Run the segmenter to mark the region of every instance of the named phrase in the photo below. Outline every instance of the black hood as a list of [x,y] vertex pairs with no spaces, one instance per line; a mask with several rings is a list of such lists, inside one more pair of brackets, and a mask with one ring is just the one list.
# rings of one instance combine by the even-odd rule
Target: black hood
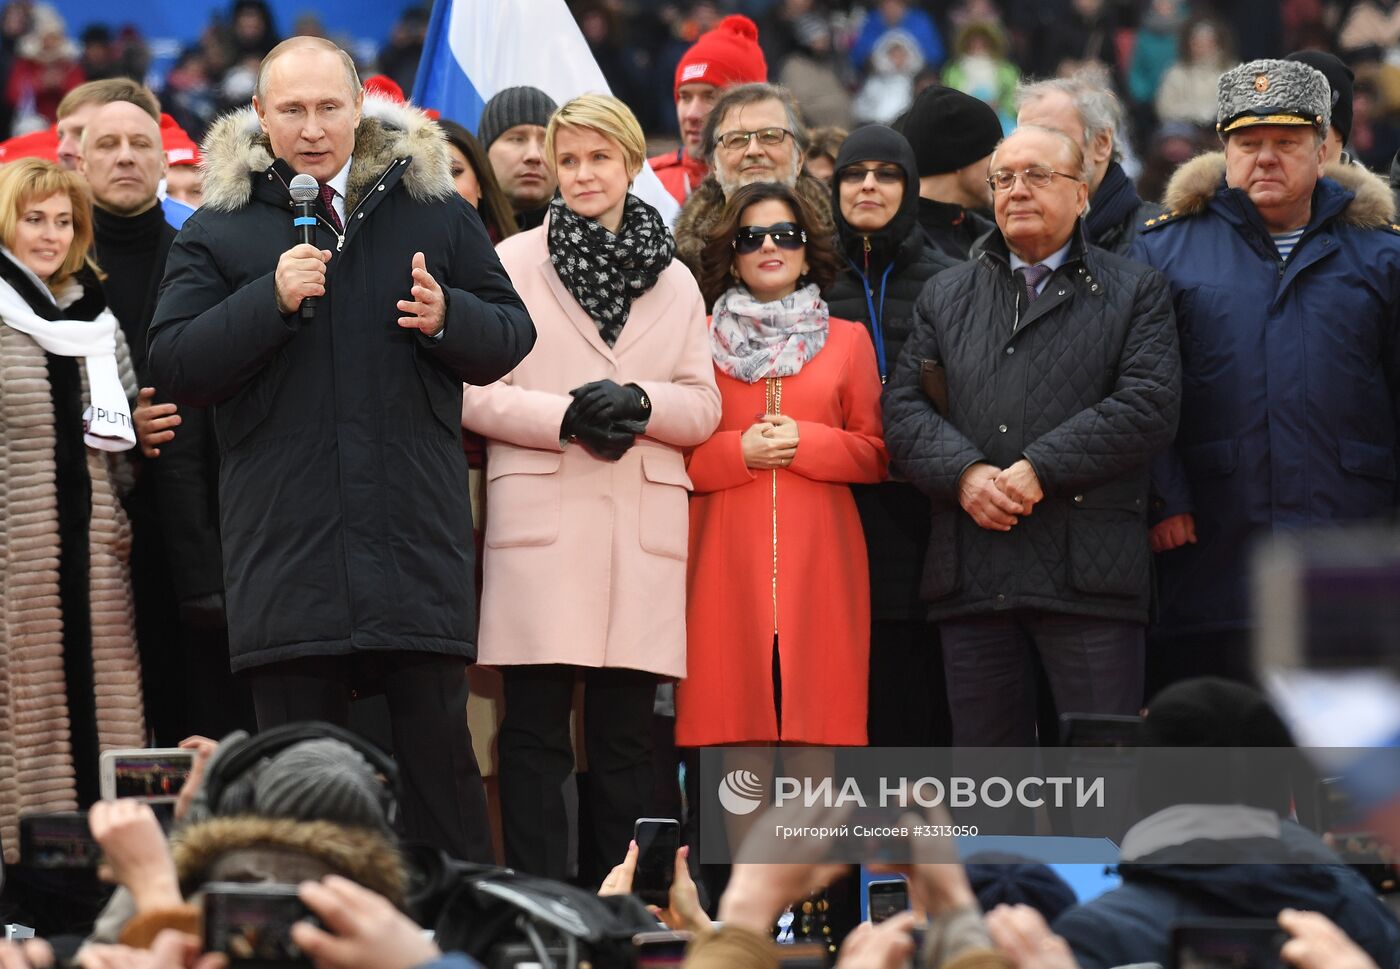
[[913,148],[903,135],[886,125],[872,124],[857,129],[848,136],[836,159],[834,169],[837,174],[845,166],[858,162],[879,161],[897,164],[905,173],[905,189],[899,209],[887,225],[875,232],[863,235],[850,227],[841,213],[839,176],[832,175],[832,214],[844,254],[860,265],[863,252],[863,239],[868,238],[871,244],[871,261],[875,266],[889,262],[905,240],[920,233],[917,222],[919,183]]
[[1118,867],[1125,884],[1154,884],[1216,912],[1271,919],[1284,907],[1318,911],[1335,922],[1380,965],[1395,965],[1400,955],[1400,926],[1375,896],[1365,880],[1347,866],[1314,834],[1289,820],[1281,821],[1280,839],[1245,838],[1234,842],[1200,840],[1164,848]]

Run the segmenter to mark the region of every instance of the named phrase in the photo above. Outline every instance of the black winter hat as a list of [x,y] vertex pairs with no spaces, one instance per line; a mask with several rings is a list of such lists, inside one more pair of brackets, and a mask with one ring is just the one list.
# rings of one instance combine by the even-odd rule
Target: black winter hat
[[913,148],[919,177],[953,172],[990,154],[1004,135],[997,113],[980,99],[951,88],[933,85],[920,93],[907,111],[894,126],[904,134]]
[[1178,682],[1162,690],[1150,700],[1141,735],[1140,745],[1151,747],[1292,747],[1294,742],[1288,728],[1267,698],[1257,689],[1237,682],[1216,677],[1203,677]]
[[543,90],[529,86],[518,86],[501,90],[486,103],[478,126],[477,137],[483,149],[487,148],[507,130],[518,125],[528,125],[547,126],[550,116],[559,108]]
[[1304,50],[1291,53],[1284,59],[1303,63],[1322,73],[1330,86],[1332,97],[1331,126],[1336,128],[1344,145],[1348,142],[1353,119],[1353,92],[1354,72],[1336,56],[1327,52],[1315,50]]
[[[861,250],[864,239],[869,239],[879,250],[878,261],[882,263],[888,259],[910,233],[917,230],[918,187],[913,150],[905,137],[891,127],[881,124],[869,124],[853,130],[843,143],[835,161],[831,190],[833,219],[843,248],[853,257]],[[842,213],[840,172],[843,168],[859,162],[884,162],[896,165],[904,172],[905,185],[899,208],[883,228],[867,235],[858,233],[850,227]]]
[[1037,910],[1048,922],[1052,922],[1064,911],[1076,905],[1078,898],[1072,887],[1050,867],[1027,858],[996,852],[982,852],[967,858],[965,867],[968,880],[982,910],[988,911],[1000,904],[1025,904]]
[[[1181,681],[1164,688],[1149,701],[1141,732],[1137,778],[1139,806],[1145,815],[1175,804],[1246,804],[1288,814],[1293,782],[1300,777],[1301,763],[1288,728],[1264,694],[1252,687],[1222,678],[1207,677]],[[1208,756],[1197,752],[1204,748],[1216,749]]]

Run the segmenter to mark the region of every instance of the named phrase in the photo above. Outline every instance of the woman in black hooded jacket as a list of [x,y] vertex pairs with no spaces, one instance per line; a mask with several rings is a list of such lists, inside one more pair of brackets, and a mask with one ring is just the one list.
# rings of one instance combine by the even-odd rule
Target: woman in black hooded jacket
[[[931,244],[917,222],[918,180],[914,151],[904,136],[885,125],[867,125],[851,133],[839,152],[832,181],[832,211],[846,268],[824,295],[833,315],[865,324],[874,344],[882,381],[893,368],[913,325],[915,300],[931,276],[958,263]],[[930,514],[927,498],[906,482],[888,481],[880,484],[852,486],[867,541],[870,569],[872,629],[868,733],[871,746],[947,746],[951,737],[941,655],[935,628],[924,620],[926,608],[919,596],[923,557],[927,548]]]

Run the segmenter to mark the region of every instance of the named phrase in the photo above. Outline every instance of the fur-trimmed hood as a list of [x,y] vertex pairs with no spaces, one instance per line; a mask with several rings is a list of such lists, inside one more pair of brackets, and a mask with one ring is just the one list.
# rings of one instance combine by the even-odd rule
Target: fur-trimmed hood
[[302,854],[321,861],[333,871],[384,896],[400,908],[404,903],[407,880],[401,855],[383,835],[369,829],[341,825],[325,821],[301,821],[248,815],[212,819],[186,826],[171,838],[171,850],[182,888],[187,895],[206,882],[214,864],[231,853],[251,849],[265,849]]
[[[701,260],[702,252],[723,213],[726,201],[724,193],[716,177],[710,173],[695,189],[685,203],[676,221],[673,232],[677,246],[677,257],[690,269],[697,279],[703,279]],[[794,190],[809,203],[821,224],[820,230],[830,234],[835,232],[831,211],[830,190],[821,182],[804,172],[799,174]]]
[[[1373,229],[1389,225],[1394,220],[1396,205],[1388,184],[1378,176],[1359,165],[1333,163],[1326,168],[1325,175],[1355,195],[1338,217],[1341,222],[1361,228]],[[1213,152],[1198,156],[1180,167],[1169,182],[1163,198],[1163,206],[1174,216],[1189,216],[1202,212],[1220,187],[1225,174],[1225,156],[1223,152]]]
[[[357,129],[346,193],[346,211],[352,210],[359,199],[396,159],[412,158],[402,177],[409,194],[419,201],[450,197],[454,192],[446,140],[440,128],[420,109],[368,94],[364,97],[361,121]],[[220,211],[236,211],[246,206],[252,195],[251,176],[264,173],[275,160],[267,137],[261,130],[256,113],[251,105],[220,117],[211,127],[203,142],[204,207]]]

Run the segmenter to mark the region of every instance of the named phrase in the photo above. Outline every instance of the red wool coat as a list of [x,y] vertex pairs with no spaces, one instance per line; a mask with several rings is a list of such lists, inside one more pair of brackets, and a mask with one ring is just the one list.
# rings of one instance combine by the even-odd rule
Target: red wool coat
[[[723,408],[719,430],[689,453],[687,465],[695,490],[690,505],[691,549],[688,567],[687,625],[689,640],[687,679],[677,685],[677,744],[684,746],[776,741],[839,745],[865,744],[869,651],[869,580],[862,528],[848,483],[876,483],[886,477],[887,454],[882,439],[879,378],[871,340],[861,325],[832,318],[826,346],[795,375],[748,384],[717,372]],[[780,413],[796,418],[800,440],[792,465],[778,471],[754,470],[744,465],[740,436],[764,411],[781,385]],[[782,725],[775,715],[771,653],[777,631],[782,687]]]

